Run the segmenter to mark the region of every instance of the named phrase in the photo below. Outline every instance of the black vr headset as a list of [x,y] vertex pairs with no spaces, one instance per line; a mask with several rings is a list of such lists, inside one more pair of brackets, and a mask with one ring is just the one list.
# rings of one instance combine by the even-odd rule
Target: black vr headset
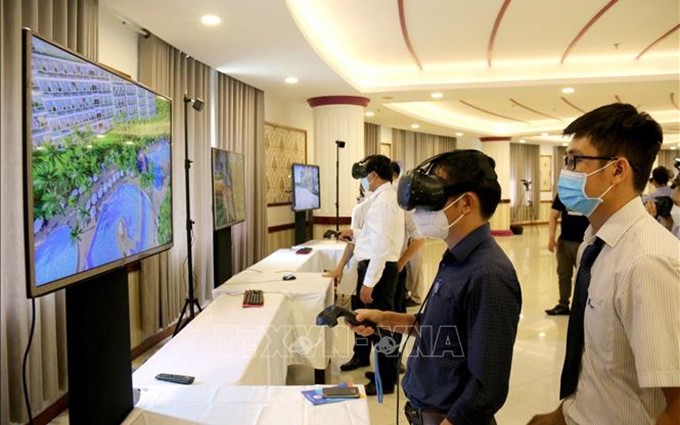
[[351,171],[353,179],[357,179],[364,178],[369,174],[369,172],[366,167],[367,160],[365,160],[358,162],[354,163],[352,167],[352,171]]
[[[498,179],[494,169],[495,164],[493,160],[478,150],[459,150],[439,154],[426,160],[414,169],[409,171],[400,178],[397,196],[399,206],[405,210],[411,210],[415,208],[436,211],[443,209],[450,196],[477,189],[481,181],[487,179]],[[434,165],[441,162],[442,158],[450,156],[478,156],[486,161],[480,161],[479,171],[475,177],[469,181],[451,185],[447,184],[441,177],[430,173]]]

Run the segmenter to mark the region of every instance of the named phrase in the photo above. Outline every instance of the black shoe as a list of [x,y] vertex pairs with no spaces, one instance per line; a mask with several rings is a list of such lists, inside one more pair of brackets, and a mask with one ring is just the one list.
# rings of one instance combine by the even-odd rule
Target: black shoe
[[[373,396],[377,394],[377,389],[376,391],[375,383],[372,381],[365,385],[365,392],[367,396]],[[393,394],[395,391],[395,386],[393,385],[389,387],[391,388],[383,388],[383,394]]]
[[568,306],[564,306],[564,305],[559,304],[554,307],[554,308],[547,310],[545,310],[546,314],[551,315],[549,316],[562,315],[568,315],[570,314],[570,310]]
[[340,368],[341,371],[351,371],[357,369],[361,367],[365,367],[370,365],[370,361],[366,360],[363,361],[355,357],[352,357],[352,359],[346,363],[341,365]]
[[375,379],[375,373],[372,371],[368,371],[366,372],[365,372],[364,376],[372,382],[370,383],[373,383]]
[[406,371],[406,366],[402,363],[400,363],[399,368],[399,374],[404,374]]
[[411,298],[408,298],[405,302],[405,306],[408,307],[412,307],[419,306],[420,304],[420,303],[416,301]]

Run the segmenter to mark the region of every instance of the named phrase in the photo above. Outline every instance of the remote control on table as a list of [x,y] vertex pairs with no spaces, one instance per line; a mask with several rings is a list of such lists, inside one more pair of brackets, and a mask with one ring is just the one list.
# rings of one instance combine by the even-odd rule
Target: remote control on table
[[159,373],[155,378],[159,380],[164,381],[187,385],[193,383],[195,378],[193,376],[181,375],[177,374]]

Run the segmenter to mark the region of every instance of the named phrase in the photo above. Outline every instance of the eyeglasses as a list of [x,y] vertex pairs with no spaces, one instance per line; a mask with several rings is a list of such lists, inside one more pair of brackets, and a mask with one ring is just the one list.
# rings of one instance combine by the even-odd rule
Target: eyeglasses
[[564,162],[564,168],[571,171],[575,170],[577,163],[577,161],[586,159],[603,160],[616,160],[620,158],[612,156],[596,156],[580,155],[568,154],[563,156]]

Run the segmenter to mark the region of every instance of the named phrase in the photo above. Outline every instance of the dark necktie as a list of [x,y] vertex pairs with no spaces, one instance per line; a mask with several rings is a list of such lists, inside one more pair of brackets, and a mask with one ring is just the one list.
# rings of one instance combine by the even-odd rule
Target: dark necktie
[[591,268],[604,245],[604,241],[597,237],[594,243],[586,247],[581,259],[576,279],[571,311],[569,319],[567,337],[566,352],[564,364],[561,376],[560,399],[565,398],[575,392],[577,385],[580,370],[584,344],[584,313],[586,304],[588,297],[588,292],[591,276]]

